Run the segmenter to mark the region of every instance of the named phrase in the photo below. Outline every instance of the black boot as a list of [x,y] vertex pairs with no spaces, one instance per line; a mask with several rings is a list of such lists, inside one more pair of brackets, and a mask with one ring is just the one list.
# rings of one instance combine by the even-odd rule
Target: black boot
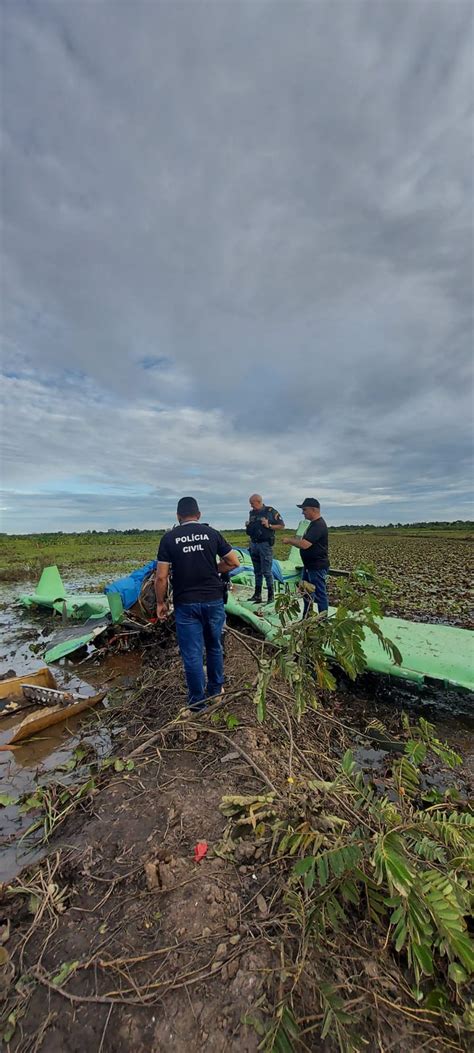
[[273,603],[274,601],[274,591],[269,589],[267,598],[266,603],[267,605]]
[[249,602],[254,603],[261,603],[262,601],[262,594],[260,593],[254,592],[254,594],[250,597]]

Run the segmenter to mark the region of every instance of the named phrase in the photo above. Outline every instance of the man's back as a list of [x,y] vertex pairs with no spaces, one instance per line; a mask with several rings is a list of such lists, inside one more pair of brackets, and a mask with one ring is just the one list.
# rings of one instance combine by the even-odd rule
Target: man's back
[[170,563],[172,567],[173,604],[182,604],[210,602],[223,598],[223,584],[217,570],[216,557],[222,557],[232,551],[231,547],[222,535],[208,524],[196,520],[182,523],[166,533],[161,540],[158,552],[158,562]]

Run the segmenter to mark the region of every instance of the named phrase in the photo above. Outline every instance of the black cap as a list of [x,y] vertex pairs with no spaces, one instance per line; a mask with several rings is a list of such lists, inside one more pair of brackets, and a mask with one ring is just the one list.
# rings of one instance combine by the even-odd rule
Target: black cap
[[315,498],[309,497],[305,498],[302,504],[297,504],[296,508],[297,507],[303,509],[306,507],[311,507],[319,509],[320,507],[320,502]]
[[177,506],[177,516],[186,517],[199,514],[199,507],[195,498],[187,496],[180,499]]

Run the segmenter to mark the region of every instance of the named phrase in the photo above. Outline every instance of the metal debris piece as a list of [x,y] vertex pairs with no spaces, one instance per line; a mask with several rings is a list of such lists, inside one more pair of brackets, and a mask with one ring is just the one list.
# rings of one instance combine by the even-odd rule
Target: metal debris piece
[[232,752],[227,753],[220,758],[221,765],[232,761],[241,759],[241,754],[235,751],[230,751]]
[[39,687],[33,684],[23,684],[22,689],[23,695],[29,702],[44,706],[61,705],[70,704],[73,700],[73,695],[69,692],[57,689],[44,687]]

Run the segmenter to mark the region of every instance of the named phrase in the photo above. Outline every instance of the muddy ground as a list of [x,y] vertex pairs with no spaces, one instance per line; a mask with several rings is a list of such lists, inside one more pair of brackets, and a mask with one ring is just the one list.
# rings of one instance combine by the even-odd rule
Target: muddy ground
[[[275,1006],[293,981],[293,965],[283,949],[286,925],[281,861],[271,853],[270,844],[251,830],[229,847],[227,821],[219,806],[224,795],[278,794],[282,800],[291,795],[292,782],[307,778],[306,764],[326,778],[324,741],[336,758],[343,753],[345,732],[364,728],[378,707],[343,690],[288,733],[284,699],[272,704],[266,725],[257,725],[250,689],[257,667],[241,633],[228,639],[226,699],[210,715],[177,718],[185,702],[180,662],[174,643],[147,649],[142,676],[122,709],[123,736],[113,750],[126,763],[101,772],[92,791],[53,835],[48,858],[3,889],[0,930],[8,954],[0,958],[0,981],[6,1049],[12,1053],[139,1053],[183,1052],[202,1047],[212,1053],[253,1053],[259,1046]],[[361,946],[358,932],[338,956],[337,970],[341,991],[351,990],[355,1011],[365,1004],[359,1027],[366,1050],[460,1049],[454,1040],[443,1035],[439,1020],[419,1012],[402,972],[390,960],[379,933],[374,929]],[[333,1038],[319,1038],[321,1011],[310,986],[297,1007],[301,1050],[332,1050],[338,1048]],[[373,756],[364,759],[382,781],[391,755],[372,749]],[[469,791],[469,773],[463,770],[456,776],[461,793]],[[206,841],[207,854],[195,863],[195,846]],[[382,980],[373,991],[374,969]]]

